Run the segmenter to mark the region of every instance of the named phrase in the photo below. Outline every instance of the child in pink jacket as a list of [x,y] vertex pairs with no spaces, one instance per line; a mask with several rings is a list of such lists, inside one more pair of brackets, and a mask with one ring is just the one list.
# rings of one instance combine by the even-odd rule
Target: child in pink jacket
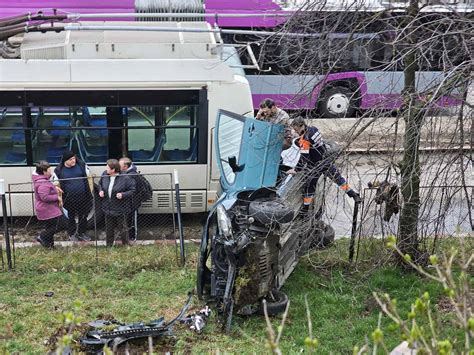
[[62,200],[59,193],[60,191],[50,180],[51,175],[50,164],[46,161],[39,161],[36,165],[36,170],[32,177],[34,189],[35,201],[35,209],[38,220],[45,221],[45,228],[36,239],[43,247],[50,248],[54,248],[54,235],[60,228],[62,215],[63,215],[61,208]]

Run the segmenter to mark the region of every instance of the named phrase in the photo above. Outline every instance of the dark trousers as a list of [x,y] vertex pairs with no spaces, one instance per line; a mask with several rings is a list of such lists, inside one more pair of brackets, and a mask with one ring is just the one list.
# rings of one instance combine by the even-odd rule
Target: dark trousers
[[308,176],[304,188],[303,205],[300,211],[301,218],[306,218],[310,215],[317,219],[322,215],[322,207],[317,211],[312,211],[310,214],[310,207],[313,206],[316,189],[318,181],[322,174],[328,177],[339,186],[346,184],[346,181],[334,164],[330,161],[332,160],[324,159],[320,161],[315,162],[312,168],[305,172]]
[[137,210],[133,211],[127,216],[127,222],[128,230],[129,240],[136,240],[137,238]]
[[[68,206],[67,213],[68,211],[68,226],[67,231],[70,236],[74,235],[76,232],[76,229],[79,234],[84,234],[87,229],[87,217],[89,210],[81,206],[72,206]],[[78,221],[76,225],[76,215],[78,217]]]
[[127,224],[128,215],[122,215],[118,216],[106,215],[105,217],[106,233],[106,245],[110,247],[113,246],[115,238],[115,230],[117,230],[119,234],[123,244],[125,245],[129,244],[128,223]]
[[63,221],[61,220],[65,217],[61,216],[60,216],[47,220],[43,221],[44,223],[44,228],[45,229],[40,232],[40,236],[43,241],[47,247],[53,247],[54,245],[54,234],[62,229]]
[[346,183],[346,181],[332,162],[328,160],[323,160],[314,164],[312,170],[308,172],[309,176],[305,186],[305,196],[314,197],[316,189],[317,183],[319,179],[323,173],[333,181],[339,186],[340,186]]

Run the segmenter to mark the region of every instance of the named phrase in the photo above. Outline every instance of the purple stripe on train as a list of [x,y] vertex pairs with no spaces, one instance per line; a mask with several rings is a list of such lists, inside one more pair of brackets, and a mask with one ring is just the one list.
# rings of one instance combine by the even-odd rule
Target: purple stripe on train
[[[254,109],[258,111],[260,102],[267,98],[273,99],[277,105],[281,108],[289,110],[308,109],[314,109],[316,106],[316,102],[314,102],[306,95],[278,94],[253,94],[252,97]],[[361,104],[360,109],[365,110],[369,109],[382,110],[394,110],[400,108],[402,103],[402,99],[400,94],[391,94],[387,95],[375,94],[367,94],[364,97],[365,106]],[[441,108],[450,107],[462,104],[462,100],[454,97],[444,96],[437,101],[434,107]]]
[[[21,15],[28,12],[34,13],[41,11],[47,14],[52,13],[52,9],[57,9],[61,13],[97,13],[101,12],[120,13],[135,12],[135,0],[103,0],[99,1],[95,0],[20,0],[12,1],[0,0],[0,18]],[[241,14],[250,13],[262,13],[262,17],[217,18],[218,25],[225,27],[249,27],[272,28],[285,22],[287,17],[266,17],[265,13],[284,13],[279,5],[271,0],[205,0],[205,9],[206,13],[237,13]],[[217,21],[213,18],[209,18],[208,22],[214,25]],[[106,20],[109,18],[99,18],[91,20]],[[135,20],[132,18],[124,18],[123,20]]]
[[[295,91],[300,92],[306,91],[306,93],[290,93],[282,94],[274,91],[275,88],[269,87],[269,92],[265,92],[258,87],[252,87],[253,106],[257,110],[260,102],[266,98],[271,98],[281,107],[287,109],[312,109],[316,108],[322,90],[329,85],[332,87],[342,86],[347,87],[349,82],[352,82],[352,87],[358,90],[361,98],[359,104],[359,108],[363,110],[371,109],[388,110],[392,110],[400,108],[403,101],[400,91],[384,94],[374,93],[373,88],[369,92],[366,75],[362,72],[342,72],[320,77],[311,89],[307,91],[307,88]],[[431,105],[433,108],[440,108],[458,105],[463,101],[454,96],[443,96]],[[425,99],[420,96],[420,100]]]

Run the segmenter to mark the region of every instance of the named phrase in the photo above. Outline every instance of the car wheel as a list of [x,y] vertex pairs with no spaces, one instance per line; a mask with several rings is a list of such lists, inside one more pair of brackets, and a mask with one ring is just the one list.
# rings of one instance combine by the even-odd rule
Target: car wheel
[[310,243],[309,250],[318,249],[322,249],[328,247],[333,244],[335,237],[335,232],[332,226],[328,225],[321,221],[312,227],[308,236],[310,239]]
[[333,118],[353,117],[354,114],[357,107],[357,101],[354,92],[347,88],[342,86],[337,86],[329,89],[323,94],[318,104],[318,110],[322,117]]
[[[267,313],[270,316],[274,316],[280,314],[284,312],[287,306],[288,302],[288,296],[283,292],[275,289],[269,292],[271,293],[265,297]],[[259,307],[258,313],[264,315],[264,306],[262,301]]]
[[255,219],[258,222],[262,224],[281,223],[287,223],[292,221],[294,217],[294,211],[286,204],[282,201],[277,199],[268,200],[260,199],[250,202],[249,207],[249,215]]
[[321,247],[324,248],[330,246],[334,243],[335,237],[335,231],[333,227],[329,225],[326,225],[324,231],[323,240],[322,238]]

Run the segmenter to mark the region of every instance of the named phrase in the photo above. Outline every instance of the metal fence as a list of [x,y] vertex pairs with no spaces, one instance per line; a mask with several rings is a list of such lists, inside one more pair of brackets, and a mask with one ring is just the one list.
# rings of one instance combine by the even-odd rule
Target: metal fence
[[[462,233],[472,233],[473,224],[473,186],[426,186],[420,188],[420,210],[418,226],[420,237],[430,236],[432,237],[447,236],[451,236]],[[379,204],[376,202],[377,188],[366,188],[363,193],[363,198],[364,202],[361,208],[359,234],[363,236],[374,237],[383,237],[389,235],[397,235],[398,231],[399,213],[393,214],[389,220],[384,220],[384,216],[387,208],[386,200]]]
[[[121,232],[128,235],[132,244],[136,243],[145,244],[175,244],[183,250],[184,246],[179,242],[180,234],[178,226],[181,222],[177,206],[176,195],[181,197],[173,180],[172,174],[166,173],[158,174],[138,174],[147,180],[152,190],[152,197],[141,202],[138,209],[130,208],[131,213],[124,213],[122,217],[126,223],[122,226],[116,226],[114,234],[115,240],[114,245],[122,244]],[[98,249],[106,244],[106,223],[108,216],[107,205],[99,193],[100,189],[99,185],[101,176],[94,177],[58,180],[54,183],[62,188],[69,182],[74,180],[82,183],[90,190],[84,191],[85,197],[65,193],[62,209],[63,215],[58,222],[57,231],[54,235],[54,246],[95,245]],[[32,182],[9,184],[6,193],[7,215],[7,222],[13,255],[13,265],[16,261],[15,249],[39,244],[36,239],[45,228],[45,222],[37,219],[35,208],[34,186]],[[143,186],[136,185],[136,189],[132,195],[122,199],[124,206],[128,203],[132,206],[132,201],[139,196]],[[2,248],[2,268],[5,269],[4,252]],[[85,222],[81,222],[81,214],[85,215]],[[0,240],[0,245],[5,246],[5,240]],[[71,210],[77,211],[71,219]],[[134,175],[128,178],[135,179]]]
[[[473,206],[474,186],[422,186],[420,190],[420,209],[418,229],[420,237],[429,237],[436,242],[439,238],[473,234]],[[141,243],[153,244],[157,242],[174,243],[184,247],[182,243],[178,243],[179,231],[178,225],[180,221],[177,211],[176,188],[171,174],[144,174],[143,177],[150,183],[153,193],[150,199],[142,202],[131,222],[136,228],[136,239]],[[6,197],[8,217],[7,223],[14,257],[17,244],[22,246],[39,245],[35,240],[45,224],[37,220],[34,204],[33,183],[14,183],[8,186]],[[361,194],[363,199],[357,218],[357,227],[352,235],[360,240],[364,238],[383,238],[398,234],[399,212],[387,217],[388,202],[377,197],[377,188],[365,188]],[[89,243],[98,247],[105,245],[106,235],[104,210],[98,188],[100,177],[93,177],[90,181],[94,187],[92,193],[91,206],[87,213],[87,221],[86,234],[91,238],[90,242],[78,242],[67,232],[69,220],[65,219],[61,228],[54,236],[55,244],[73,246],[79,243],[83,245]],[[347,198],[334,198],[330,204],[326,206],[326,219],[330,210],[330,205],[345,205],[336,213],[351,216],[354,207],[347,202]],[[2,259],[2,268],[5,269],[4,251],[5,241],[0,239]],[[345,218],[344,226],[350,228],[349,218]],[[122,243],[116,231],[116,244]],[[130,222],[126,228],[132,228]],[[185,196],[180,195],[180,201]]]
[[[423,237],[429,237],[433,242],[431,247],[434,251],[437,241],[441,238],[456,236],[472,236],[474,231],[473,210],[474,186],[449,186],[420,186],[420,206],[418,222],[418,232],[420,239],[427,240]],[[384,238],[391,235],[398,236],[400,212],[391,214],[386,211],[391,209],[388,201],[378,198],[378,188],[365,188],[362,193],[363,201],[360,207],[357,225],[356,235],[359,239],[364,238]]]

